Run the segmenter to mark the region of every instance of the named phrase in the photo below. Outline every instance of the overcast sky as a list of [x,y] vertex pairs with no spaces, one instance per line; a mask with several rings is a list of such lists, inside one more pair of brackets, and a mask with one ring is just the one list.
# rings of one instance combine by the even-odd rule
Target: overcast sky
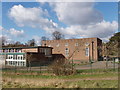
[[22,3],[16,2],[3,2],[2,5],[2,25],[0,22],[0,29],[3,33],[0,37],[5,36],[9,42],[14,41],[26,42],[31,39],[35,39],[38,44],[39,42],[41,37],[44,36],[49,37],[51,40],[51,35],[53,31],[58,31],[64,34],[66,39],[67,38],[80,38],[97,37],[103,40],[104,41],[108,41],[108,40],[114,33],[118,31],[118,6],[117,2],[76,2],[63,3],[57,2],[59,3],[52,2],[54,3],[48,2],[49,3],[33,2],[20,2]]

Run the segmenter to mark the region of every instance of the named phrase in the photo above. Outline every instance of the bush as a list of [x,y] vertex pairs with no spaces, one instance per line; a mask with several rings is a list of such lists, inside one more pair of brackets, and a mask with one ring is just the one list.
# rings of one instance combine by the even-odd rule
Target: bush
[[70,65],[72,64],[66,63],[66,60],[64,59],[58,59],[60,60],[55,60],[48,68],[52,70],[52,72],[56,75],[71,75],[75,73],[77,71],[73,68],[74,67]]

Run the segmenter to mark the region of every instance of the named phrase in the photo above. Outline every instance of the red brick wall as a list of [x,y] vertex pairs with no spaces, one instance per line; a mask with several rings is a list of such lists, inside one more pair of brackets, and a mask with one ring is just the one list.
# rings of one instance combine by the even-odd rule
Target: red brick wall
[[[98,41],[98,38],[84,38],[82,39],[72,39],[58,40],[53,40],[43,41],[42,43],[43,47],[45,43],[48,47],[49,46],[53,47],[53,54],[63,54],[66,58],[70,57],[71,55],[73,56],[69,59],[77,60],[78,62],[78,60],[83,61],[89,61],[90,58],[91,60],[93,55],[93,58],[96,62],[98,59],[98,52],[97,50],[98,46],[98,42],[101,43],[99,39]],[[88,48],[86,47],[90,48],[90,56],[86,56],[85,53],[85,48]],[[69,50],[69,56],[67,57],[65,54],[65,49],[68,48]],[[87,46],[84,44],[89,43],[90,45],[91,46]],[[92,48],[92,41],[94,41],[93,46],[93,51]],[[78,43],[78,46],[75,46],[76,43]],[[66,45],[67,42],[68,44],[68,46],[64,46]],[[74,55],[73,53],[74,51]],[[79,50],[76,50],[77,49]]]

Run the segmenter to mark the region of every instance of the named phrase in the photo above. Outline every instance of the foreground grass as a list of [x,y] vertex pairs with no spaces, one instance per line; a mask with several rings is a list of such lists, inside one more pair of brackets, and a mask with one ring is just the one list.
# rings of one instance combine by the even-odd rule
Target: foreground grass
[[73,81],[72,82],[68,81],[54,80],[47,80],[47,82],[46,82],[42,80],[39,81],[41,82],[35,82],[35,80],[31,81],[33,82],[29,81],[29,84],[27,80],[26,82],[22,80],[22,82],[18,81],[20,80],[16,80],[14,81],[5,81],[3,85],[3,88],[117,88],[118,86],[118,82],[115,80],[87,80]]
[[50,73],[45,73],[33,72],[17,71],[17,73],[14,73],[14,71],[3,71],[3,88],[117,88],[118,86],[118,73],[116,71],[112,70],[108,70],[107,72],[103,70],[93,70],[95,71],[91,73],[90,70],[84,70],[82,71],[77,71],[79,72],[74,75],[64,76],[57,76],[53,75]]

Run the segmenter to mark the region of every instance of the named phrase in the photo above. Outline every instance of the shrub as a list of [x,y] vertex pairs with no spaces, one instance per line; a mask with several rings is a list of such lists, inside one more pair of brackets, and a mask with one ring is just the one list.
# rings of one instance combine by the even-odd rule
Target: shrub
[[48,68],[52,70],[52,72],[56,75],[70,75],[75,73],[75,68],[74,70],[73,66],[70,66],[72,65],[68,63],[67,64],[66,59],[58,59],[54,61]]

